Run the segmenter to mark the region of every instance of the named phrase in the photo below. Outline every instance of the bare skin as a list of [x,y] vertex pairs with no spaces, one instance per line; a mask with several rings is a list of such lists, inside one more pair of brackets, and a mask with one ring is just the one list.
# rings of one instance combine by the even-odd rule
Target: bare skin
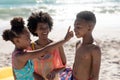
[[[48,45],[49,44],[54,43],[54,41],[50,40],[48,37],[50,31],[49,26],[47,23],[39,23],[38,22],[37,27],[36,31],[35,31],[39,38],[39,39],[35,41],[35,46],[34,44],[35,49],[40,49]],[[66,63],[66,59],[64,51],[63,46],[62,46],[58,47],[58,48],[60,55],[63,65],[67,64]],[[54,79],[56,73],[60,71],[61,70],[63,69],[56,69],[58,70],[54,69],[56,70],[50,71],[52,72],[47,75],[47,76],[50,80],[50,78],[53,79]],[[49,51],[47,51],[47,53],[52,53]],[[51,73],[53,77],[52,78],[50,77],[51,75]],[[40,56],[39,59],[41,58]],[[52,50],[51,49],[51,51],[52,51]]]
[[[73,75],[79,80],[89,80],[87,79],[91,78],[95,77],[94,78],[96,77],[97,78],[98,77],[100,62],[99,58],[100,59],[99,55],[100,57],[100,51],[99,47],[93,44],[83,45],[79,46],[81,45],[79,44],[76,49],[75,64],[74,62],[73,71]],[[94,79],[96,80],[98,79]]]
[[[37,40],[35,43],[35,49],[40,49],[49,44],[53,43],[53,41],[48,39],[48,42],[43,41],[45,40],[41,41],[43,40]],[[64,65],[66,64],[66,59],[64,51],[63,46],[59,46],[61,47],[58,47],[60,53],[61,59]],[[40,43],[43,43],[41,44],[36,44],[40,41]],[[52,53],[48,51],[46,51],[49,53]]]
[[76,45],[76,51],[75,60],[73,66],[73,75],[76,79],[77,80],[98,80],[100,66],[101,58],[101,52],[99,46],[98,46],[94,44],[93,43],[93,39],[92,34],[93,26],[95,26],[89,23],[84,20],[78,20],[76,19],[74,27],[75,34],[77,38],[82,38],[82,42],[80,43],[79,41]]
[[[64,39],[58,42],[50,44],[40,49],[35,50],[31,51],[24,51],[24,49],[26,49],[30,44],[30,37],[28,33],[28,35],[24,34],[21,34],[18,38],[14,38],[14,41],[13,39],[16,49],[15,47],[15,51],[19,49],[22,53],[23,52],[24,53],[16,54],[14,55],[13,53],[14,57],[14,68],[17,69],[22,69],[26,64],[29,59],[33,59],[39,57],[37,56],[42,56],[49,51],[53,50],[53,49],[62,45],[66,42],[73,37],[73,32],[69,30],[71,29],[69,28],[67,33]],[[39,78],[38,80],[40,80]]]

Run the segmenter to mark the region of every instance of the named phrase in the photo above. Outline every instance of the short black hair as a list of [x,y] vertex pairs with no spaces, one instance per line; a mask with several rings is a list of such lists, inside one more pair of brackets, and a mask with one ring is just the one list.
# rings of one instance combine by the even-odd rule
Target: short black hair
[[18,37],[18,35],[20,35],[23,31],[25,27],[24,25],[24,21],[22,17],[15,17],[10,21],[11,25],[11,29],[8,29],[4,30],[2,36],[5,41],[9,41],[7,40],[13,41],[13,38]]
[[91,22],[95,24],[96,24],[96,17],[94,13],[90,11],[81,11],[83,12],[79,12],[76,16],[77,21],[78,20],[83,19],[86,21]]
[[32,13],[28,19],[28,24],[27,25],[29,30],[34,36],[38,36],[35,32],[37,28],[37,24],[40,23],[48,23],[50,31],[52,29],[53,23],[52,17],[47,13],[45,12],[39,11],[41,12],[36,12]]

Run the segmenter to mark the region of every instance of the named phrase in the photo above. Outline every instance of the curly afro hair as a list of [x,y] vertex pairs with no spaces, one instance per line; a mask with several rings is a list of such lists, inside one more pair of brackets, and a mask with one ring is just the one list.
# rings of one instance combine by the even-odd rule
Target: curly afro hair
[[24,26],[24,22],[22,17],[16,17],[14,18],[10,21],[11,25],[11,29],[8,29],[4,30],[2,36],[5,41],[9,41],[8,40],[12,41],[14,39],[12,38],[18,37],[18,35],[22,33],[25,27]]
[[37,24],[40,23],[48,23],[50,31],[52,29],[53,23],[52,17],[47,13],[45,11],[45,13],[41,11],[40,12],[36,12],[32,13],[28,19],[28,24],[27,25],[29,30],[34,36],[38,36],[35,32],[37,28]]

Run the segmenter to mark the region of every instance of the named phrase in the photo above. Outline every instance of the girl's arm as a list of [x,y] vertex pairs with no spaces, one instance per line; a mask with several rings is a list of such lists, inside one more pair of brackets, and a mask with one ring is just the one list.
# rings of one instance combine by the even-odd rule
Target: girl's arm
[[15,68],[12,68],[12,69],[14,80],[16,80],[16,77],[13,69]]
[[16,56],[18,60],[22,61],[26,61],[25,62],[30,59],[37,58],[35,57],[43,56],[46,52],[47,54],[47,51],[53,50],[53,49],[62,45],[66,42],[70,40],[73,36],[73,32],[71,31],[70,30],[70,26],[69,28],[66,35],[64,39],[54,43],[52,43],[48,45],[43,48],[35,50],[29,51],[27,51],[22,54],[18,56]]

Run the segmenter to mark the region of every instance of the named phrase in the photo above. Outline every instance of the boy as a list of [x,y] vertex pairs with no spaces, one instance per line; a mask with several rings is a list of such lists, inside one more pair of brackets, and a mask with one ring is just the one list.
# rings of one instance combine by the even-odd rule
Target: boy
[[77,38],[82,38],[82,42],[80,43],[79,41],[76,45],[76,51],[75,60],[73,66],[73,73],[72,77],[76,80],[98,80],[100,66],[101,58],[101,52],[99,46],[98,46],[94,44],[93,45],[94,40],[92,34],[92,32],[96,23],[96,18],[94,14],[92,12],[88,11],[83,11],[79,13],[78,13],[76,17],[76,19],[74,23],[74,31]]

